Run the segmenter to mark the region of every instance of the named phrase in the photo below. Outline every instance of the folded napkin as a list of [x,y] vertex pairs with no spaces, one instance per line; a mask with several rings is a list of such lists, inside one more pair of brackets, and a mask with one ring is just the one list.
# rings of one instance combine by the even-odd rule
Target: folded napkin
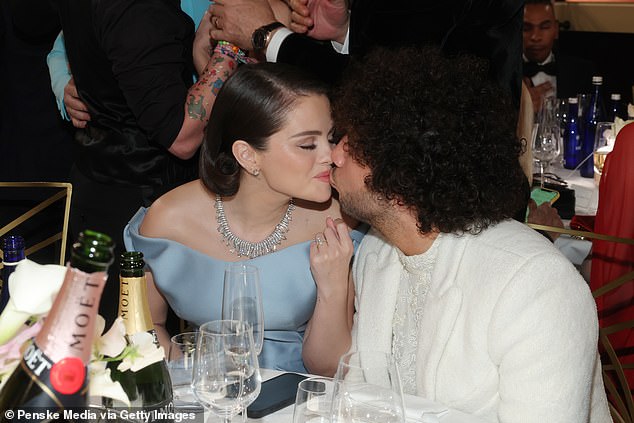
[[446,415],[449,411],[447,407],[443,405],[421,397],[405,394],[404,397],[405,412],[407,423],[436,423],[440,422],[442,417]]

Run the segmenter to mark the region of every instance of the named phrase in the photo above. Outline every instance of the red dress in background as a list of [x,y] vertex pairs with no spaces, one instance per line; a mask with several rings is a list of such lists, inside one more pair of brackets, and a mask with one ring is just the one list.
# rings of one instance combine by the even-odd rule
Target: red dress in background
[[[599,188],[599,200],[594,229],[595,233],[634,239],[634,124],[628,124],[619,132],[613,151],[608,155],[604,166]],[[593,241],[591,279],[590,286],[593,291],[634,269],[634,245],[597,240]],[[599,316],[600,327],[605,327],[620,322],[634,319],[634,281],[631,280],[615,290],[596,299]],[[623,362],[634,362],[634,330],[625,330],[608,337],[620,357],[626,356]],[[634,389],[634,371],[626,371],[630,387]]]

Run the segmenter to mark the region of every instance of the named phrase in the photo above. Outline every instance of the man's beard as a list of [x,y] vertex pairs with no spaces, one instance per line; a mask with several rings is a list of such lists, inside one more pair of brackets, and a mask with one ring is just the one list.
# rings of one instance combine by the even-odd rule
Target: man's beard
[[342,211],[349,216],[355,219],[369,224],[374,227],[379,226],[383,222],[389,214],[389,207],[388,203],[381,199],[378,194],[366,191],[359,191],[343,194],[339,192],[339,200]]

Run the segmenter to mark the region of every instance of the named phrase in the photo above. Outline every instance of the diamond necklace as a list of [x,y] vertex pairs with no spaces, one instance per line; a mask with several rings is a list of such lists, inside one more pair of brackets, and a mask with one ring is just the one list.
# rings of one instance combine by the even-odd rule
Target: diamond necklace
[[247,256],[252,259],[276,251],[277,247],[282,241],[286,239],[285,233],[289,230],[289,224],[292,219],[291,215],[295,207],[292,198],[284,215],[271,234],[264,239],[258,242],[252,242],[243,240],[235,235],[229,228],[221,197],[218,194],[215,201],[216,215],[218,225],[217,230],[222,236],[226,245],[230,248],[230,252],[235,253],[240,257]]

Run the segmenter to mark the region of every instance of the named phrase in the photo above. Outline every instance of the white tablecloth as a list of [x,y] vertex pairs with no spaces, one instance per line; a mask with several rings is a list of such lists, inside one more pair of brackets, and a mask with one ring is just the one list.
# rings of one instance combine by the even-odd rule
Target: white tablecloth
[[[435,420],[432,415],[424,420],[418,420],[419,423],[431,423],[435,421],[439,423],[484,423],[483,419],[455,410],[449,409],[447,413]],[[293,419],[293,412],[294,406],[291,405],[287,407],[260,419],[246,419],[250,422],[257,423],[292,423]],[[405,399],[406,407],[408,403],[415,403],[418,409],[427,409],[432,410],[442,408],[446,408],[430,401],[420,398],[413,397],[408,395]],[[261,369],[262,379],[267,380],[283,372]],[[241,419],[238,417],[234,419],[234,423],[240,423]],[[414,423],[415,421],[408,418],[407,423]]]

